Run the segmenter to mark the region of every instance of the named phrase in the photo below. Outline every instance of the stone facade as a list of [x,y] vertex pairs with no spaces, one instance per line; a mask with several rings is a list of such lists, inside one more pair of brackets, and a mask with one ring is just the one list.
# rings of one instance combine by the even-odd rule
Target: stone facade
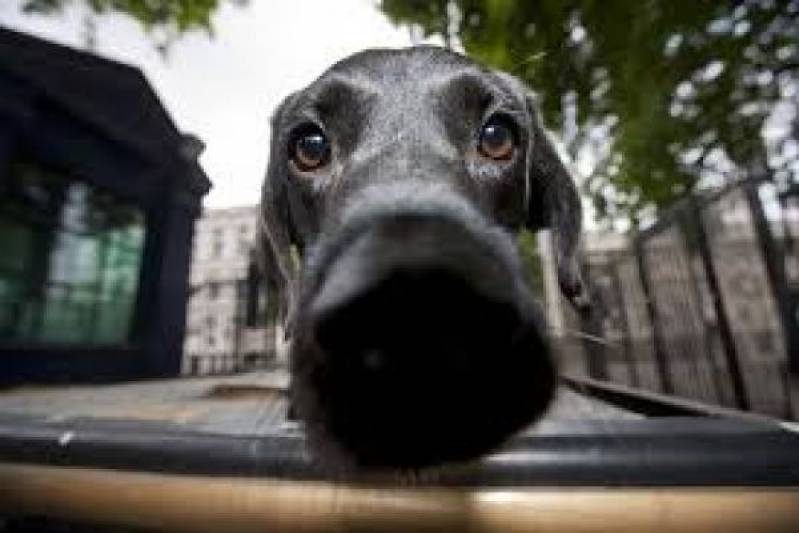
[[[183,373],[193,375],[225,373],[284,364],[286,351],[279,326],[261,316],[256,327],[246,325],[248,278],[256,232],[256,205],[222,209],[208,209],[196,223],[190,280],[190,293],[184,354]],[[268,295],[260,294],[261,305]]]

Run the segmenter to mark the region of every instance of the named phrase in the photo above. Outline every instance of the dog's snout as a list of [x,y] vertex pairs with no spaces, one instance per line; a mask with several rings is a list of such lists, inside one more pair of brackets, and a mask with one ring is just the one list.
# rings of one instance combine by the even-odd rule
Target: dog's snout
[[455,303],[444,298],[434,298],[441,290],[433,280],[458,279],[463,286],[484,294],[486,298],[510,300],[514,298],[514,287],[507,277],[509,269],[488,238],[484,239],[458,221],[445,216],[410,213],[401,213],[375,217],[365,223],[359,233],[328,265],[322,282],[311,304],[312,312],[323,315],[328,307],[339,305],[342,301],[362,296],[383,283],[405,285],[417,296],[417,302],[434,300],[448,307]]
[[358,230],[323,266],[318,285],[310,289],[294,351],[298,406],[312,433],[317,432],[360,466],[413,468],[474,457],[491,449],[543,411],[553,393],[554,371],[540,324],[512,254],[505,253],[496,234],[483,234],[478,227],[453,217],[413,212],[376,216]]

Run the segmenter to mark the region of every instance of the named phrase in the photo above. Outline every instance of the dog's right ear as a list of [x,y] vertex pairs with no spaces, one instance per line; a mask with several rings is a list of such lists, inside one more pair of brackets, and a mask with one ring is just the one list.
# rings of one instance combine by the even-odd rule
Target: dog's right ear
[[531,147],[529,157],[529,165],[528,218],[526,222],[527,227],[533,230],[548,228],[552,233],[557,265],[559,282],[562,292],[581,313],[590,309],[590,300],[583,281],[578,260],[579,252],[579,241],[582,223],[582,209],[580,199],[572,176],[558,154],[541,121],[534,95],[528,94],[527,102],[532,124]]
[[261,200],[258,210],[256,245],[256,254],[258,265],[277,303],[278,317],[283,322],[286,340],[291,336],[295,311],[297,294],[298,266],[292,256],[291,223],[288,193],[288,172],[287,161],[281,148],[284,142],[279,130],[283,113],[295,97],[295,93],[285,98],[272,117],[271,126],[272,133],[268,167],[262,189]]

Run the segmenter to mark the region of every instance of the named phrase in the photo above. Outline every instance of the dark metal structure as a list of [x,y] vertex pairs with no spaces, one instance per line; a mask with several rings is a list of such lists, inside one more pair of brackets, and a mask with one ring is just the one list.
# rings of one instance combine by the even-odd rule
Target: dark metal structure
[[[563,421],[533,435],[518,435],[494,455],[460,468],[443,469],[426,483],[422,476],[416,484],[473,487],[582,486],[775,486],[794,487],[799,485],[799,436],[770,421],[750,421],[695,417],[673,417],[636,420]],[[285,480],[325,480],[329,473],[308,455],[302,434],[229,435],[192,431],[175,425],[153,424],[144,427],[136,421],[87,421],[82,424],[45,422],[28,419],[0,417],[0,458],[7,463],[23,463],[167,473],[275,478]],[[64,433],[71,435],[69,446],[62,445]]]
[[179,372],[182,349],[192,227],[210,183],[196,161],[202,146],[198,139],[181,134],[138,69],[0,28],[0,248],[0,383],[34,380],[106,380],[173,375]]
[[585,343],[588,377],[716,405],[791,419],[798,417],[796,370],[799,359],[796,284],[789,273],[797,271],[799,257],[787,244],[799,220],[793,213],[781,207],[773,184],[767,180],[744,180],[713,192],[687,197],[670,208],[649,228],[633,235],[630,248],[586,260],[600,314],[584,320],[583,330],[605,341]]

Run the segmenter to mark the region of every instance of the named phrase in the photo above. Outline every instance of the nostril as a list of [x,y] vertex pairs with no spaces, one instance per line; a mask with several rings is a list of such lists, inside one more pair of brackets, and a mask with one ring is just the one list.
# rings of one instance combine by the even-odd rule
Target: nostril
[[377,372],[384,369],[386,361],[385,358],[384,353],[377,349],[372,349],[370,350],[366,350],[363,354],[363,359],[362,363],[364,368],[370,371]]

